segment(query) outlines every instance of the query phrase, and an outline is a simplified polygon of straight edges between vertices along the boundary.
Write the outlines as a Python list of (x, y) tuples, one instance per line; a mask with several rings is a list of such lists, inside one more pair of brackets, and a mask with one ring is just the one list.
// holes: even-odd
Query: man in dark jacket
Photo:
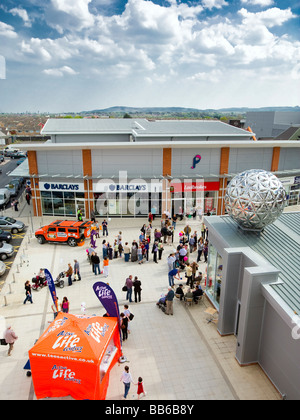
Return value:
[(134, 292), (135, 303), (137, 303), (137, 301), (141, 302), (141, 281), (137, 279), (139, 278), (136, 275), (133, 282)]
[(168, 293), (166, 295), (166, 309), (165, 314), (168, 315), (173, 315), (173, 301), (175, 294), (172, 288), (173, 287), (169, 287), (168, 289)]

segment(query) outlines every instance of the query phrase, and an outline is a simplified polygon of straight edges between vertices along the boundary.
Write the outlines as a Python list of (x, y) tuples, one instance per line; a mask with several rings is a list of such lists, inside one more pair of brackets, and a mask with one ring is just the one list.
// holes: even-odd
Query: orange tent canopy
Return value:
[(121, 350), (118, 320), (113, 318), (60, 313), (43, 334), (29, 352), (30, 363), (36, 398), (71, 396), (76, 399), (105, 399), (109, 380), (109, 372), (121, 355)]

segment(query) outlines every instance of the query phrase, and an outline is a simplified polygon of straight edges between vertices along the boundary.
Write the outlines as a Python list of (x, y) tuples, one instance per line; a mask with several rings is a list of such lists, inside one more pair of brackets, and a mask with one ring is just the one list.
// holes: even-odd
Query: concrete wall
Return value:
[(279, 166), (278, 170), (289, 170), (296, 169), (296, 168), (300, 169), (300, 148), (281, 148), (279, 162)]
[(259, 363), (282, 394), (289, 400), (300, 400), (300, 339), (296, 340), (292, 338), (292, 323), (290, 328), (273, 307), (267, 301), (265, 305), (264, 319), (261, 338), (259, 357)]
[[(221, 153), (220, 149), (203, 149), (200, 144), (198, 148), (178, 149), (176, 148), (172, 149), (172, 176), (182, 178), (182, 175), (187, 175), (188, 177), (195, 178), (198, 174), (202, 176), (206, 176), (210, 174), (219, 174), (220, 166), (220, 157)], [(196, 155), (201, 155), (201, 160), (193, 170), (192, 168), (193, 164), (193, 160)]]
[(129, 134), (80, 134), (76, 135), (72, 134), (69, 135), (65, 134), (63, 135), (55, 135), (51, 136), (52, 142), (55, 143), (75, 143), (98, 142), (127, 142), (131, 139)]
[(37, 157), (38, 173), (42, 175), (43, 174), (54, 175), (58, 174), (65, 175), (83, 175), (82, 150), (75, 150), (69, 149), (71, 150), (42, 151), (37, 151)]
[(119, 176), (119, 171), (128, 171), (128, 178), (137, 177), (147, 178), (161, 175), (163, 172), (163, 149), (104, 149), (92, 150), (92, 166), (93, 176), (110, 177), (114, 175), (117, 177)]
[(271, 170), (272, 159), (273, 153), (273, 146), (268, 148), (262, 148), (258, 150), (253, 148), (230, 148), (229, 163), (228, 169), (229, 173), (238, 173), (242, 172), (246, 170), (255, 169), (261, 169), (269, 171)]

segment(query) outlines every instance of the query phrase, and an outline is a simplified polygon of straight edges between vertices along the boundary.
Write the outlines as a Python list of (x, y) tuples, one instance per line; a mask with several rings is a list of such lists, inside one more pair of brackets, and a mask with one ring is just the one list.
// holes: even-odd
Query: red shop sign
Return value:
[(216, 182), (203, 182), (205, 183), (199, 182), (193, 182), (175, 183), (171, 183), (170, 186), (174, 188), (174, 192), (185, 192), (206, 191), (219, 191), (219, 181), (214, 181)]

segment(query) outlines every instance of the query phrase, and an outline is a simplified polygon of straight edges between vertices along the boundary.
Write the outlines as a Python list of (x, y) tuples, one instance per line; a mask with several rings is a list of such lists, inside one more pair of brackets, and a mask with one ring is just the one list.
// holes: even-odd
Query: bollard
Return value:
[(13, 283), (16, 283), (15, 274), (14, 272), (13, 275)]
[(15, 272), (20, 273), (19, 269), (19, 265), (17, 263), (17, 271)]
[(4, 306), (8, 306), (6, 295), (4, 295)]
[(9, 283), (8, 286), (9, 286), (9, 290), (8, 294), (12, 294), (13, 292), (11, 287), (11, 283)]

